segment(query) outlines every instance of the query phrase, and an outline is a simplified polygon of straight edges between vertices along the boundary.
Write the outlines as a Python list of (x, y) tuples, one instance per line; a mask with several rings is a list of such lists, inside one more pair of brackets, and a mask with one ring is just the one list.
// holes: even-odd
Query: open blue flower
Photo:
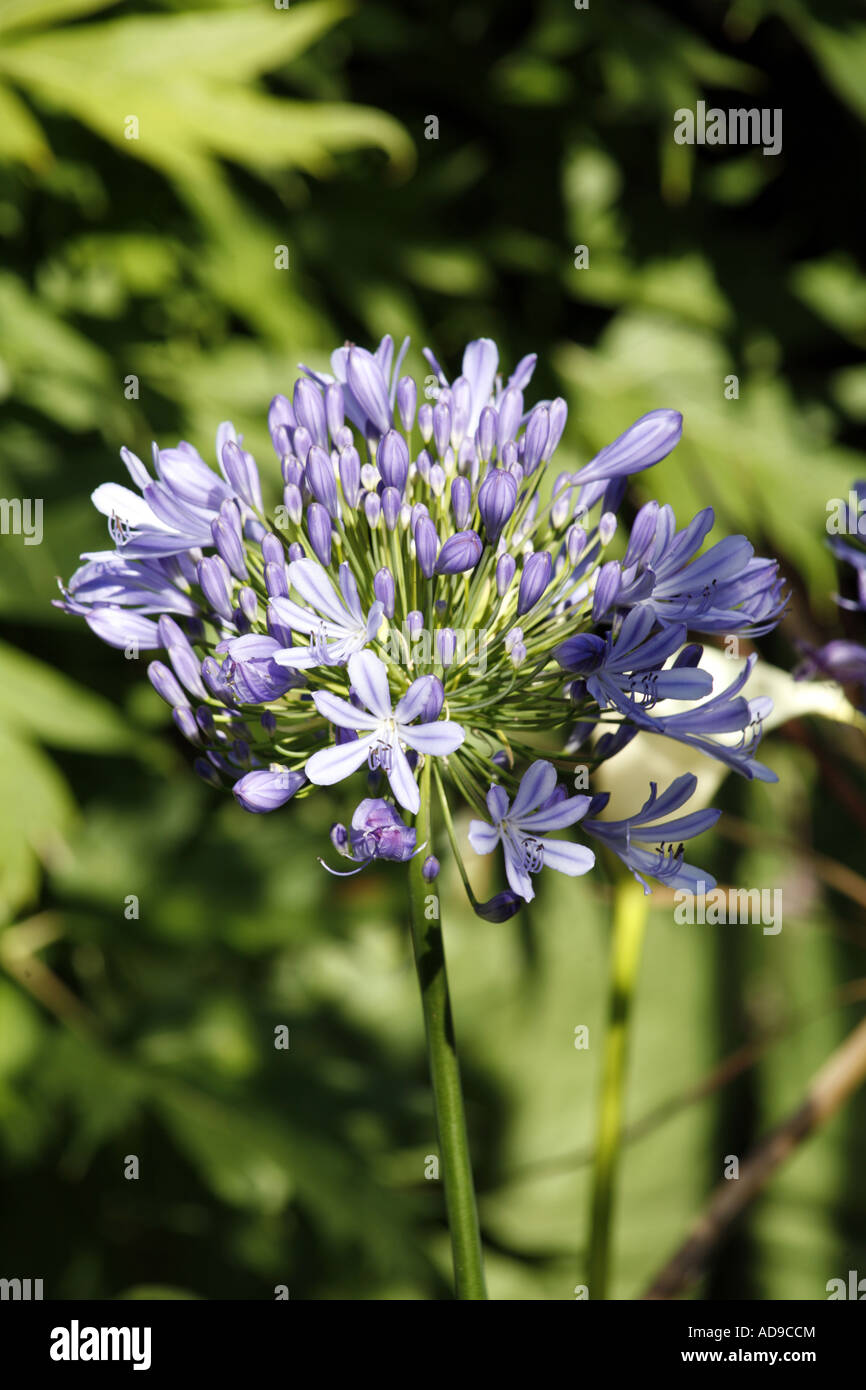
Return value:
[(287, 598), (279, 597), (271, 599), (270, 608), (282, 626), (310, 635), (308, 645), (284, 648), (274, 655), (278, 665), (299, 669), (346, 664), (352, 654), (361, 650), (375, 637), (383, 618), (384, 606), (380, 601), (374, 602), (365, 617), (360, 603), (356, 581), (347, 563), (340, 565), (340, 596), (336, 591), (325, 570), (313, 559), (300, 559), (288, 565), (288, 576), (290, 584), (308, 606), (303, 606)]
[(693, 774), (685, 774), (675, 780), (663, 795), (658, 796), (656, 783), (650, 783), (650, 796), (638, 812), (621, 820), (601, 821), (595, 817), (608, 804), (609, 792), (592, 798), (592, 816), (582, 821), (585, 832), (606, 844), (627, 865), (647, 894), (651, 891), (643, 876), (654, 878), (671, 888), (697, 892), (700, 881), (707, 888), (714, 888), (715, 880), (708, 874), (683, 860), (683, 842), (709, 830), (716, 822), (722, 812), (709, 807), (666, 822), (666, 817), (684, 805), (694, 793), (698, 781)]
[(501, 785), (493, 784), (487, 794), (487, 806), (492, 821), (471, 820), (468, 839), (477, 854), (490, 854), (500, 842), (503, 848), (507, 878), (512, 890), (526, 901), (531, 901), (535, 895), (531, 877), (546, 866), (569, 876), (581, 876), (593, 867), (596, 857), (587, 847), (550, 837), (547, 832), (566, 828), (582, 818), (591, 803), (588, 796), (567, 797), (558, 791), (556, 769), (548, 761), (538, 760), (531, 764), (522, 779), (512, 804)]
[(372, 768), (381, 768), (386, 774), (395, 797), (402, 807), (416, 815), (420, 806), (420, 793), (405, 752), (406, 747), (418, 753), (443, 756), (453, 752), (464, 742), (464, 729), (449, 719), (413, 724), (429, 707), (432, 684), (439, 684), (435, 677), (427, 675), (416, 679), (393, 709), (385, 664), (371, 652), (361, 651), (349, 657), (348, 671), (353, 690), (363, 709), (327, 691), (315, 691), (313, 698), (317, 711), (338, 728), (356, 731), (358, 738), (315, 752), (304, 767), (308, 781), (318, 785), (332, 785), (349, 776), (366, 762)]

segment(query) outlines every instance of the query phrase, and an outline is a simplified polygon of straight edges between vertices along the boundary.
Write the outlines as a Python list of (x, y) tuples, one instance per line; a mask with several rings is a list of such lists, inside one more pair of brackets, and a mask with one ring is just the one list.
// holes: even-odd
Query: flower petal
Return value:
[(468, 837), (473, 850), (480, 855), (487, 855), (494, 851), (499, 842), (500, 836), (498, 829), (482, 820), (472, 820), (469, 826)]
[(391, 765), (388, 771), (389, 783), (397, 801), (412, 814), (417, 814), (420, 807), (420, 793), (406, 756), (395, 738), (391, 751)]
[(375, 740), (375, 734), (368, 734), (366, 737), (320, 750), (314, 754), (307, 762), (304, 770), (309, 781), (316, 785), (332, 785), (348, 777), (366, 762), (369, 749)]
[(379, 657), (368, 651), (354, 653), (349, 659), (348, 666), (350, 681), (364, 705), (381, 719), (391, 718), (392, 707), (386, 667)]
[(463, 743), (466, 735), (462, 727), (454, 721), (441, 720), (431, 723), (406, 726), (402, 725), (398, 726), (400, 736), (408, 746), (419, 752), (440, 756), (452, 753)]
[(579, 876), (591, 870), (595, 863), (595, 854), (585, 846), (576, 844), (564, 840), (541, 838), (543, 850), (543, 864), (545, 868), (551, 868), (569, 876)]
[(351, 617), (341, 602), (331, 581), (323, 567), (313, 560), (305, 558), (288, 563), (288, 573), (290, 584), (301, 597), (318, 612), (323, 614), (342, 627), (351, 626)]
[(515, 819), (520, 819), (552, 795), (556, 787), (557, 779), (556, 768), (547, 760), (537, 760), (531, 764), (523, 777), (511, 808), (510, 816)]
[(359, 709), (348, 701), (327, 691), (318, 691), (313, 693), (313, 700), (317, 710), (322, 716), (338, 727), (354, 730), (372, 730), (378, 728), (380, 721), (377, 717)]

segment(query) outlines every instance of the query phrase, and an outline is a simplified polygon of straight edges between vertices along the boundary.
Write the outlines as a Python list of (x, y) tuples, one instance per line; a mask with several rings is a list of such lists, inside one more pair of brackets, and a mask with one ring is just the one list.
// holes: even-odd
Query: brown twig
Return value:
[(800, 1106), (771, 1132), (744, 1162), (737, 1179), (722, 1180), (685, 1241), (652, 1282), (643, 1299), (661, 1300), (673, 1298), (684, 1292), (701, 1274), (710, 1255), (731, 1224), (758, 1194), (775, 1172), (810, 1135), (830, 1118), (866, 1078), (866, 1019), (863, 1019), (843, 1043), (829, 1058), (814, 1077)]

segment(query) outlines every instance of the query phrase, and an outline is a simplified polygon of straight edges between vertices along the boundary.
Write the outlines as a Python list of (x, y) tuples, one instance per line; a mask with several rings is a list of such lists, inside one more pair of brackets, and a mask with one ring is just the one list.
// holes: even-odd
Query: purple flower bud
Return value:
[(185, 638), (182, 643), (172, 645), (168, 647), (168, 655), (176, 675), (183, 686), (192, 694), (201, 699), (207, 699), (207, 693), (201, 678), (201, 662)]
[(402, 436), (392, 429), (385, 434), (379, 444), (376, 457), (377, 466), (381, 477), (386, 486), (395, 488), (402, 497), (409, 471), (409, 454), (408, 447)]
[(303, 546), (298, 542), (293, 542), (289, 545), (288, 552), (288, 559), (290, 562), (305, 558), (306, 553)]
[(396, 392), (396, 403), (399, 415), (404, 431), (409, 432), (412, 428), (415, 416), (417, 397), (417, 391), (414, 379), (409, 376), (403, 376), (398, 382)]
[(513, 556), (504, 552), (497, 560), (495, 573), (497, 593), (500, 597), (504, 596), (514, 577), (516, 569), (516, 562)]
[(285, 553), (283, 545), (279, 538), (273, 533), (269, 532), (261, 540), (261, 551), (264, 563), (282, 563), (285, 557)]
[(292, 442), (291, 433), (287, 426), (280, 424), (276, 428), (272, 435), (272, 440), (275, 450), (280, 457), (282, 467), (287, 457), (292, 454)]
[(306, 478), (312, 494), (316, 501), (324, 506), (331, 518), (337, 518), (338, 512), (337, 485), (329, 453), (323, 448), (315, 444), (310, 450), (306, 465)]
[(510, 919), (518, 912), (523, 903), (523, 899), (510, 890), (504, 890), (483, 903), (475, 902), (473, 906), (476, 914), (485, 920), (495, 923), (500, 923)]
[(325, 405), (320, 388), (305, 376), (298, 379), (295, 385), (293, 397), (294, 411), (299, 424), (307, 429), (313, 441), (320, 447), (327, 447), (327, 422)]
[(510, 661), (515, 669), (519, 669), (526, 659), (527, 653), (526, 647), (523, 641), (519, 639), (513, 643), (509, 653)]
[(205, 739), (211, 739), (215, 737), (216, 729), (215, 723), (210, 709), (205, 705), (201, 705), (195, 710), (196, 719), (200, 730)]
[(228, 567), (220, 556), (207, 556), (198, 562), (197, 573), (199, 584), (209, 605), (219, 615), (230, 620), (233, 612), (231, 597), (232, 593), (231, 577)]
[(419, 430), (425, 444), (429, 444), (433, 434), (433, 408), (428, 402), (424, 402), (419, 406), (417, 417)]
[(237, 781), (231, 790), (242, 808), (253, 813), (266, 813), (274, 810), (285, 804), (295, 794), (305, 781), (303, 773), (273, 766), (269, 769), (258, 769), (247, 773)]
[(456, 636), (453, 629), (447, 627), (437, 631), (436, 636), (436, 656), (443, 668), (448, 668), (453, 663), (456, 650)]
[(285, 562), (281, 560), (278, 564), (268, 563), (265, 567), (264, 577), (266, 591), (269, 597), (289, 597), (289, 589), (287, 573)]
[(243, 535), (239, 511), (235, 501), (228, 499), (221, 504), (219, 516), (212, 521), (212, 533), (215, 545), (231, 571), (238, 578), (243, 580), (247, 573), (243, 544)]
[(541, 598), (550, 580), (552, 569), (552, 558), (548, 551), (539, 551), (528, 555), (524, 561), (518, 592), (517, 615), (520, 616), (529, 611)]
[(430, 855), (425, 860), (422, 866), (422, 876), (426, 882), (432, 882), (438, 877), (440, 870), (440, 864), (436, 856)]
[(245, 585), (240, 590), (238, 596), (239, 603), (241, 610), (248, 621), (252, 624), (258, 619), (258, 597), (254, 590), (249, 586)]
[(264, 711), (260, 717), (260, 724), (263, 731), (268, 737), (273, 737), (277, 728), (277, 720), (275, 714), (271, 711)]
[(343, 390), (340, 382), (332, 382), (325, 387), (325, 409), (328, 429), (336, 448), (342, 447), (337, 444), (337, 437), (344, 425), (345, 413)]
[(193, 764), (194, 771), (206, 782), (210, 785), (218, 789), (222, 789), (222, 781), (219, 775), (210, 763), (205, 758), (196, 758)]
[(360, 497), (361, 485), (361, 468), (360, 459), (357, 449), (352, 445), (341, 450), (339, 461), (340, 480), (345, 500), (349, 507), (354, 509), (357, 505)]
[(174, 707), (189, 707), (189, 699), (172, 672), (162, 661), (153, 661), (148, 665), (147, 672), (148, 678), (159, 696), (170, 705)]
[(486, 405), (481, 411), (476, 436), (476, 445), (480, 456), (483, 462), (488, 462), (495, 448), (498, 428), (498, 414), (492, 406)]
[(474, 530), (462, 530), (446, 539), (440, 551), (434, 571), (439, 574), (455, 574), (469, 571), (477, 565), (483, 551), (483, 542)]
[(451, 489), (451, 504), (454, 517), (458, 529), (464, 529), (469, 522), (472, 506), (472, 488), (468, 478), (461, 476), (457, 476), (452, 480)]
[(424, 630), (424, 615), (418, 610), (412, 610), (407, 614), (406, 621), (406, 626), (411, 636), (414, 637)]
[(585, 530), (577, 524), (573, 524), (566, 534), (566, 543), (568, 559), (572, 565), (576, 565), (586, 546), (587, 538)]
[(512, 515), (516, 504), (518, 488), (516, 480), (513, 475), (503, 469), (493, 469), (486, 476), (481, 484), (478, 495), (478, 506), (489, 541), (495, 545), (505, 525)]
[(545, 463), (551, 458), (562, 436), (566, 423), (568, 410), (566, 402), (562, 398), (558, 397), (551, 402), (549, 409), (549, 428), (542, 455), (542, 459)]
[(196, 720), (190, 708), (181, 706), (173, 708), (172, 717), (174, 722), (179, 731), (186, 740), (195, 745), (200, 745), (202, 740)]
[(439, 541), (436, 528), (429, 516), (421, 516), (415, 525), (414, 532), (416, 555), (419, 567), (426, 578), (431, 578), (434, 572), (439, 546)]
[(381, 496), (382, 513), (386, 527), (389, 531), (393, 531), (397, 526), (401, 505), (401, 494), (395, 487), (387, 486), (383, 489)]
[(250, 506), (260, 511), (262, 507), (261, 489), (256, 466), (251, 454), (244, 452), (234, 440), (229, 439), (222, 446), (221, 459), (224, 475), (236, 493)]
[(617, 528), (617, 517), (611, 512), (605, 512), (600, 518), (598, 530), (599, 538), (602, 545), (607, 545), (613, 537)]
[(509, 387), (504, 393), (498, 407), (498, 419), (497, 442), (500, 452), (506, 442), (515, 438), (523, 412), (523, 392), (514, 387)]
[(450, 406), (442, 400), (441, 395), (432, 411), (434, 443), (441, 459), (450, 441), (452, 419)]
[(294, 684), (295, 672), (277, 664), (273, 659), (276, 652), (280, 650), (278, 643), (273, 637), (256, 634), (248, 634), (231, 641), (223, 670), (226, 682), (239, 704), (259, 704), (268, 703), (281, 697)]
[[(513, 440), (508, 440), (499, 452), (500, 466), (510, 472), (514, 472), (519, 466), (519, 451), (517, 443)], [(521, 467), (521, 477), (523, 471)]]
[(314, 501), (309, 507), (307, 514), (307, 529), (311, 545), (316, 556), (322, 565), (326, 568), (330, 565), (332, 537), (331, 519), (325, 507)]
[(381, 502), (379, 496), (374, 492), (368, 492), (364, 498), (364, 508), (365, 514), (368, 524), (371, 529), (376, 529), (379, 524), (381, 513)]
[(353, 346), (349, 351), (346, 360), (346, 372), (348, 385), (368, 422), (379, 435), (383, 435), (391, 426), (391, 412), (386, 382), (381, 366), (367, 350)]
[(384, 567), (378, 571), (374, 577), (373, 585), (375, 597), (383, 604), (385, 616), (389, 619), (394, 618), (395, 608), (395, 584), (393, 576), (388, 568)]
[(293, 437), (293, 451), (302, 465), (305, 465), (313, 440), (311, 433), (307, 428), (301, 425), (295, 431)]
[(418, 679), (424, 683), (423, 702), (420, 716), (421, 722), (428, 723), (435, 722), (439, 718), (444, 702), (444, 688), (439, 678), (433, 675), (428, 675)]
[(159, 645), (166, 649), (175, 646), (185, 645), (189, 646), (189, 639), (174, 619), (167, 615), (163, 615), (158, 619), (157, 628), (159, 639)]
[(286, 485), (283, 492), (283, 499), (286, 512), (289, 518), (295, 525), (299, 525), (303, 516), (303, 501), (300, 487), (291, 483)]
[(593, 599), (592, 618), (594, 623), (606, 614), (615, 602), (621, 587), (622, 577), (620, 564), (614, 560), (603, 565), (598, 572)]
[(550, 412), (546, 406), (538, 405), (532, 412), (527, 423), (524, 439), (522, 465), (526, 475), (531, 475), (542, 460), (550, 429)]
[(352, 447), (354, 438), (350, 427), (344, 425), (334, 434), (333, 439), (334, 445), (337, 450), (341, 451), (346, 448)]
[(430, 470), (430, 476), (429, 480), (432, 493), (437, 498), (441, 497), (447, 481), (445, 471), (440, 464), (434, 463)]
[(226, 683), (221, 667), (213, 656), (204, 657), (201, 668), (202, 677), (206, 686), (212, 697), (227, 705), (232, 705), (232, 694)]
[(281, 474), (285, 485), (292, 483), (300, 487), (304, 481), (304, 466), (295, 454), (291, 454), (281, 460)]
[(232, 624), (237, 634), (240, 635), (250, 632), (251, 626), (244, 613), (240, 607), (236, 607), (233, 611)]
[(279, 456), (286, 451), (281, 446), (282, 436), (278, 436), (278, 431), (287, 429), (293, 430), (297, 423), (291, 403), (284, 395), (276, 395), (271, 401), (268, 412), (268, 426), (275, 450)]

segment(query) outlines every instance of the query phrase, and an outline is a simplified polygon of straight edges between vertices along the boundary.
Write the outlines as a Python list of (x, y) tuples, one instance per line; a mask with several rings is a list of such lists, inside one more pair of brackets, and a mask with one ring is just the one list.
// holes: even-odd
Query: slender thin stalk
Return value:
[(607, 1299), (608, 1292), (612, 1222), (616, 1180), (623, 1134), (623, 1106), (628, 1054), (630, 1016), (649, 905), (640, 885), (630, 876), (618, 881), (615, 891), (610, 968), (610, 988), (608, 1026), (605, 1036), (597, 1136), (593, 1167), (588, 1275), (589, 1296), (594, 1300)]
[[(487, 1299), (479, 1228), (446, 968), (438, 896), (421, 874), (425, 855), (422, 851), (410, 863), (411, 926), (416, 968), (420, 985), (448, 1221), (453, 1255), (456, 1297), (461, 1300), (482, 1300)], [(421, 773), (421, 806), (416, 820), (419, 845), (431, 841), (430, 759)]]

